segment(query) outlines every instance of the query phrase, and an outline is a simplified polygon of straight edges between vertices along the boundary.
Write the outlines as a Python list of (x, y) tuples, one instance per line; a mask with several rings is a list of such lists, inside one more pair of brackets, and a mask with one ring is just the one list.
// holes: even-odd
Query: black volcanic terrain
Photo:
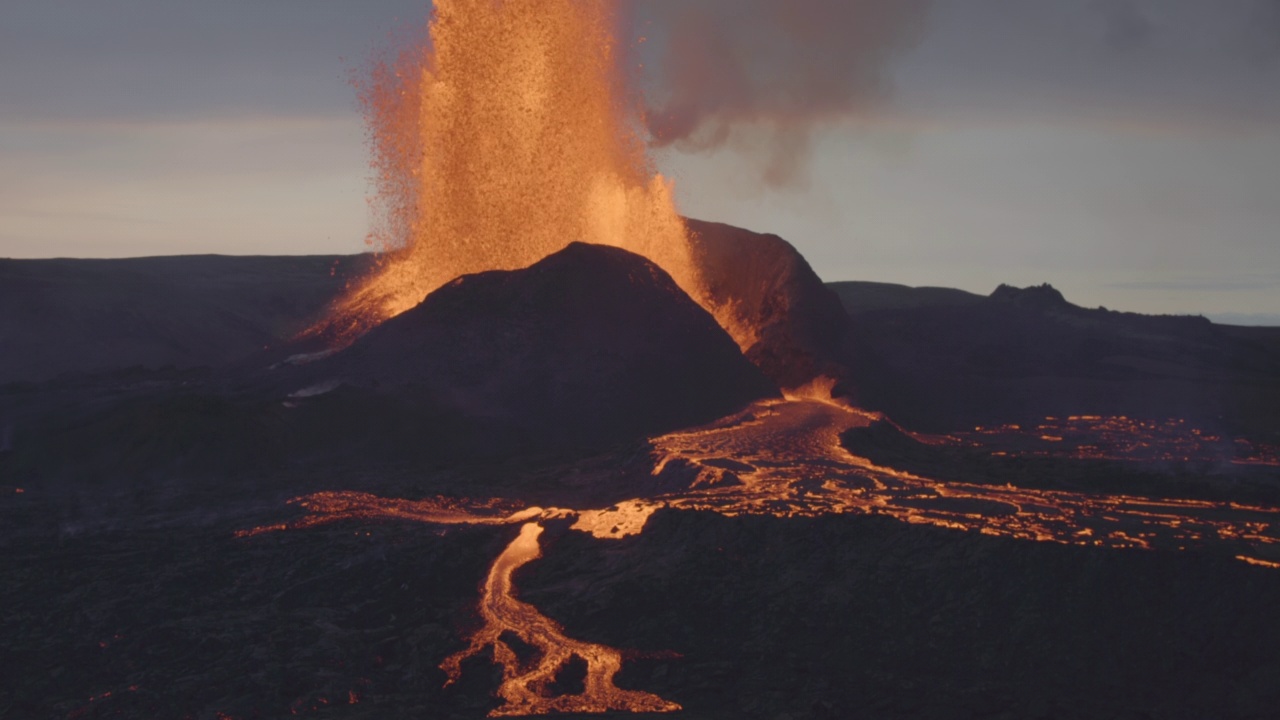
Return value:
[(613, 248), (576, 243), (526, 269), (465, 276), (439, 289), (417, 307), (381, 325), (341, 351), (319, 359), (268, 361), (288, 354), (289, 342), (260, 360), (229, 363), (221, 371), (129, 370), (95, 376), (74, 375), (59, 383), (9, 385), (4, 416), (12, 447), (0, 460), (15, 477), (86, 481), (181, 476), (256, 478), (275, 473), (297, 475), (342, 467), (354, 473), (408, 464), (435, 467), (461, 459), (494, 460), (516, 455), (583, 452), (712, 421), (779, 392), (709, 315), (685, 295), (665, 272), (641, 257)]
[[(372, 260), (365, 257), (0, 261), (0, 602), (0, 718), (369, 718), (478, 718), (503, 707), (501, 653), (490, 646), (461, 661), (457, 683), (440, 667), (492, 618), (488, 578), (534, 520), (544, 532), (510, 578), (515, 597), (581, 644), (541, 692), (570, 698), (587, 689), (586, 643), (621, 650), (617, 687), (680, 704), (684, 713), (605, 717), (1002, 720), (1272, 719), (1280, 698), (1280, 330), (1080, 308), (1047, 286), (979, 294), (872, 283), (822, 283), (797, 251), (776, 237), (693, 220), (694, 248), (713, 294), (759, 331), (746, 353), (654, 264), (618, 249), (576, 243), (526, 269), (461, 277), (340, 351), (324, 354), (296, 338)], [(525, 670), (540, 662), (539, 649), (508, 629), (499, 641)], [(794, 390), (822, 375), (858, 407)]]

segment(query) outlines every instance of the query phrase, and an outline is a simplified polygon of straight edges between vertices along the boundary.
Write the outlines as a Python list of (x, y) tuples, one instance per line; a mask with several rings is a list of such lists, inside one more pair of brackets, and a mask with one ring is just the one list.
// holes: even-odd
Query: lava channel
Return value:
[[(448, 676), (446, 687), (460, 680), (463, 661), (492, 646), (494, 661), (503, 666), (503, 682), (496, 693), (505, 703), (488, 714), (493, 717), (560, 713), (647, 712), (669, 712), (682, 709), (680, 705), (647, 692), (618, 688), (612, 680), (623, 664), (620, 650), (567, 637), (560, 625), (514, 595), (513, 572), (541, 556), (539, 538), (544, 529), (536, 521), (577, 517), (572, 529), (603, 539), (614, 539), (639, 533), (657, 505), (643, 502), (623, 503), (604, 510), (579, 512), (557, 508), (530, 507), (510, 512), (512, 505), (501, 501), (455, 500), (443, 498), (416, 500), (384, 498), (361, 492), (321, 492), (291, 500), (310, 512), (299, 519), (238, 532), (237, 537), (251, 537), (270, 532), (311, 528), (344, 520), (402, 520), (445, 525), (503, 525), (522, 524), (520, 533), (495, 560), (486, 578), (479, 607), (484, 626), (470, 637), (468, 648), (447, 658), (440, 666)], [(583, 693), (551, 695), (556, 676), (575, 656), (588, 664)], [(508, 631), (536, 650), (532, 664), (524, 663), (501, 638)]]
[[(531, 521), (523, 525), (519, 535), (495, 561), (486, 579), (480, 610), (485, 625), (472, 636), (466, 649), (446, 659), (441, 666), (449, 676), (449, 685), (461, 677), (461, 662), (492, 646), (494, 659), (504, 667), (504, 678), (497, 694), (506, 702), (489, 716), (518, 716), (557, 713), (601, 713), (610, 711), (665, 712), (680, 710), (681, 706), (650, 693), (618, 688), (612, 681), (622, 664), (622, 655), (617, 649), (568, 638), (557, 623), (543, 615), (534, 607), (515, 598), (513, 593), (512, 572), (542, 555), (538, 540), (544, 528)], [(558, 672), (575, 656), (587, 662), (585, 689), (581, 694), (547, 696)], [(538, 650), (535, 664), (524, 666), (515, 653), (500, 637), (508, 631)]]

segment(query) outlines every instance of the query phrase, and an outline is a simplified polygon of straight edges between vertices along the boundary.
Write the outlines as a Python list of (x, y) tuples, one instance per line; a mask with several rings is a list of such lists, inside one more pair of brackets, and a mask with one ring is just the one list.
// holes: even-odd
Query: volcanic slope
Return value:
[(846, 382), (851, 379), (847, 366), (852, 346), (850, 328), (839, 296), (822, 282), (801, 254), (785, 240), (772, 234), (761, 234), (724, 224), (686, 219), (695, 260), (713, 300), (732, 309), (739, 323), (750, 327), (755, 340), (743, 350), (749, 359), (782, 388), (796, 388), (822, 375)]

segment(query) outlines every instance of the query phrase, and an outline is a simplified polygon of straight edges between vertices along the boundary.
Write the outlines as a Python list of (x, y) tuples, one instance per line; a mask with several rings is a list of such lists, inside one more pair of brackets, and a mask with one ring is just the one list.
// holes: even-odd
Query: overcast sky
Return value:
[[(661, 169), (675, 178), (682, 212), (781, 235), (796, 244), (823, 277), (951, 286), (988, 294), (999, 283), (1052, 283), (1078, 304), (1140, 311), (1254, 315), (1280, 325), (1280, 0), (631, 0), (633, 35), (648, 39), (635, 58), (643, 63)], [(367, 223), (367, 154), (350, 74), (362, 72), (377, 49), (423, 26), (429, 6), (420, 0), (361, 2), (334, 0), (46, 0), (0, 3), (0, 257), (117, 256), (189, 253), (342, 253), (362, 250)]]

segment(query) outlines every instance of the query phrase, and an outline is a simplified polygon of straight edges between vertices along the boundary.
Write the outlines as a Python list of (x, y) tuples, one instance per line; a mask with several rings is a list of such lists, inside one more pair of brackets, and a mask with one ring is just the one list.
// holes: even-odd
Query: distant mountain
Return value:
[[(1185, 418), (1238, 433), (1280, 435), (1280, 328), (1216, 325), (1201, 317), (1141, 315), (1078, 307), (1051, 287), (1021, 289), (1003, 286), (987, 297), (950, 288), (916, 288), (868, 281), (822, 284), (802, 256), (781, 238), (719, 224), (689, 220), (694, 253), (715, 299), (733, 308), (760, 333), (745, 355), (778, 387), (795, 386), (821, 374), (836, 377), (859, 403), (886, 411), (908, 427), (946, 429), (1066, 413), (1102, 413)], [(0, 260), (0, 384), (127, 369), (255, 367), (272, 353), (291, 352), (290, 338), (316, 320), (349, 280), (364, 273), (375, 259), (363, 255), (344, 257), (242, 257), (196, 256), (115, 260)], [(12, 432), (10, 401), (0, 402), (0, 438)]]
[(827, 284), (837, 295), (848, 312), (862, 312), (873, 310), (962, 305), (979, 303), (983, 300), (983, 296), (957, 289), (937, 287), (912, 287), (898, 284), (864, 281), (840, 281)]
[(33, 260), (0, 259), (0, 382), (45, 380), (66, 372), (101, 372), (136, 366), (151, 368), (217, 366), (239, 360), (288, 339), (312, 323), (350, 278), (360, 276), (370, 266), (372, 256), (299, 256), (277, 257), (197, 255), (101, 260), (67, 259)]
[(916, 429), (955, 429), (981, 423), (1012, 422), (1064, 414), (1111, 414), (1161, 418), (1182, 417), (1208, 428), (1273, 438), (1280, 435), (1280, 328), (1217, 326), (1201, 316), (1152, 316), (1078, 307), (1049, 285), (1018, 289), (1004, 284), (987, 297), (943, 288), (912, 288), (879, 283), (843, 282), (830, 285), (840, 295), (850, 319), (856, 350), (851, 357), (859, 383), (858, 400)]
[(1242, 326), (1256, 326), (1280, 328), (1280, 314), (1254, 313), (1211, 313), (1206, 315), (1215, 323)]

